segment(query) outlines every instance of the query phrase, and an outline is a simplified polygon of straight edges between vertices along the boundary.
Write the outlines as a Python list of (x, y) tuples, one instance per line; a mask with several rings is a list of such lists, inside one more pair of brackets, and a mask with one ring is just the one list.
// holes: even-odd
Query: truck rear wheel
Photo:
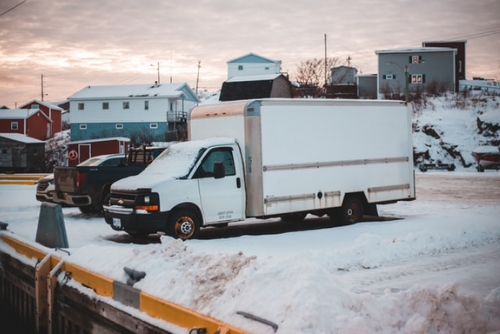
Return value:
[(196, 238), (198, 235), (200, 228), (200, 220), (198, 216), (191, 211), (187, 210), (179, 210), (173, 212), (167, 227), (167, 231), (170, 236), (184, 240)]
[(342, 223), (348, 224), (352, 224), (358, 222), (363, 218), (364, 212), (364, 208), (362, 202), (356, 197), (346, 197), (343, 203), (339, 213), (339, 217)]

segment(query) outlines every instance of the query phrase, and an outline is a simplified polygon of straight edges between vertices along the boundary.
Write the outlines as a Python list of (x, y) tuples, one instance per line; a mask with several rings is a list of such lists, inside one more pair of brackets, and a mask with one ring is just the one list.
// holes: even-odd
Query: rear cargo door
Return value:
[[(231, 148), (215, 148), (208, 153), (198, 168), (194, 177), (198, 179), (199, 189), (202, 207), (205, 223), (209, 224), (240, 220), (244, 218), (244, 212), (245, 194), (242, 175), (242, 169), (237, 160), (235, 161), (233, 152)], [(224, 162), (225, 170), (225, 176), (222, 178), (214, 178), (214, 162)]]

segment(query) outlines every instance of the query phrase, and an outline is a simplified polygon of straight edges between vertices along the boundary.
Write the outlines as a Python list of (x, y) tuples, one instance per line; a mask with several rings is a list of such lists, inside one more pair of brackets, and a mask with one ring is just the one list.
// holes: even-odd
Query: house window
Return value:
[(123, 129), (123, 124), (115, 124), (115, 129)]
[(156, 123), (150, 123), (150, 129), (157, 129), (158, 128), (158, 124)]
[(18, 130), (18, 122), (11, 122), (11, 130)]
[(414, 63), (412, 64), (420, 63), (422, 62), (422, 58), (423, 57), (414, 55), (409, 57), (409, 63)]
[(39, 105), (37, 104), (32, 104), (30, 108), (31, 109), (39, 109)]
[(425, 75), (421, 74), (412, 74), (410, 78), (410, 83), (413, 84), (421, 84), (425, 82)]
[(80, 124), (79, 127), (80, 130), (86, 130), (87, 129), (87, 125), (85, 124)]
[(102, 105), (103, 110), (108, 110), (109, 108), (109, 102), (103, 102)]
[(144, 108), (145, 110), (149, 110), (149, 101), (144, 101)]
[(84, 110), (84, 103), (78, 103), (78, 110)]
[(238, 68), (239, 71), (242, 71), (244, 69), (243, 65), (239, 65)]
[(130, 108), (129, 103), (130, 102), (126, 101), (124, 102), (123, 103), (123, 109), (129, 109)]
[(396, 75), (392, 74), (387, 74), (389, 75), (383, 75), (383, 79), (388, 80), (392, 80), (396, 79)]
[(38, 155), (38, 148), (33, 148), (33, 154), (34, 156)]

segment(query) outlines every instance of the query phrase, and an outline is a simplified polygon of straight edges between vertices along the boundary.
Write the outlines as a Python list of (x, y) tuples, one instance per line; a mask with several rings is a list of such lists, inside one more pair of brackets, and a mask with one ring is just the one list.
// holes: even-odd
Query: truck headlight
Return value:
[(145, 204), (149, 204), (150, 202), (150, 196), (145, 196), (144, 198), (144, 202)]

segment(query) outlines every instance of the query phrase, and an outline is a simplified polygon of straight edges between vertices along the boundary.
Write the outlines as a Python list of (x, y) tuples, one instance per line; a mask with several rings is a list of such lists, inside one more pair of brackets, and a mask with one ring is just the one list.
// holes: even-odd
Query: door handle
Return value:
[(236, 184), (237, 188), (241, 188), (241, 181), (239, 177), (237, 177), (236, 180)]

